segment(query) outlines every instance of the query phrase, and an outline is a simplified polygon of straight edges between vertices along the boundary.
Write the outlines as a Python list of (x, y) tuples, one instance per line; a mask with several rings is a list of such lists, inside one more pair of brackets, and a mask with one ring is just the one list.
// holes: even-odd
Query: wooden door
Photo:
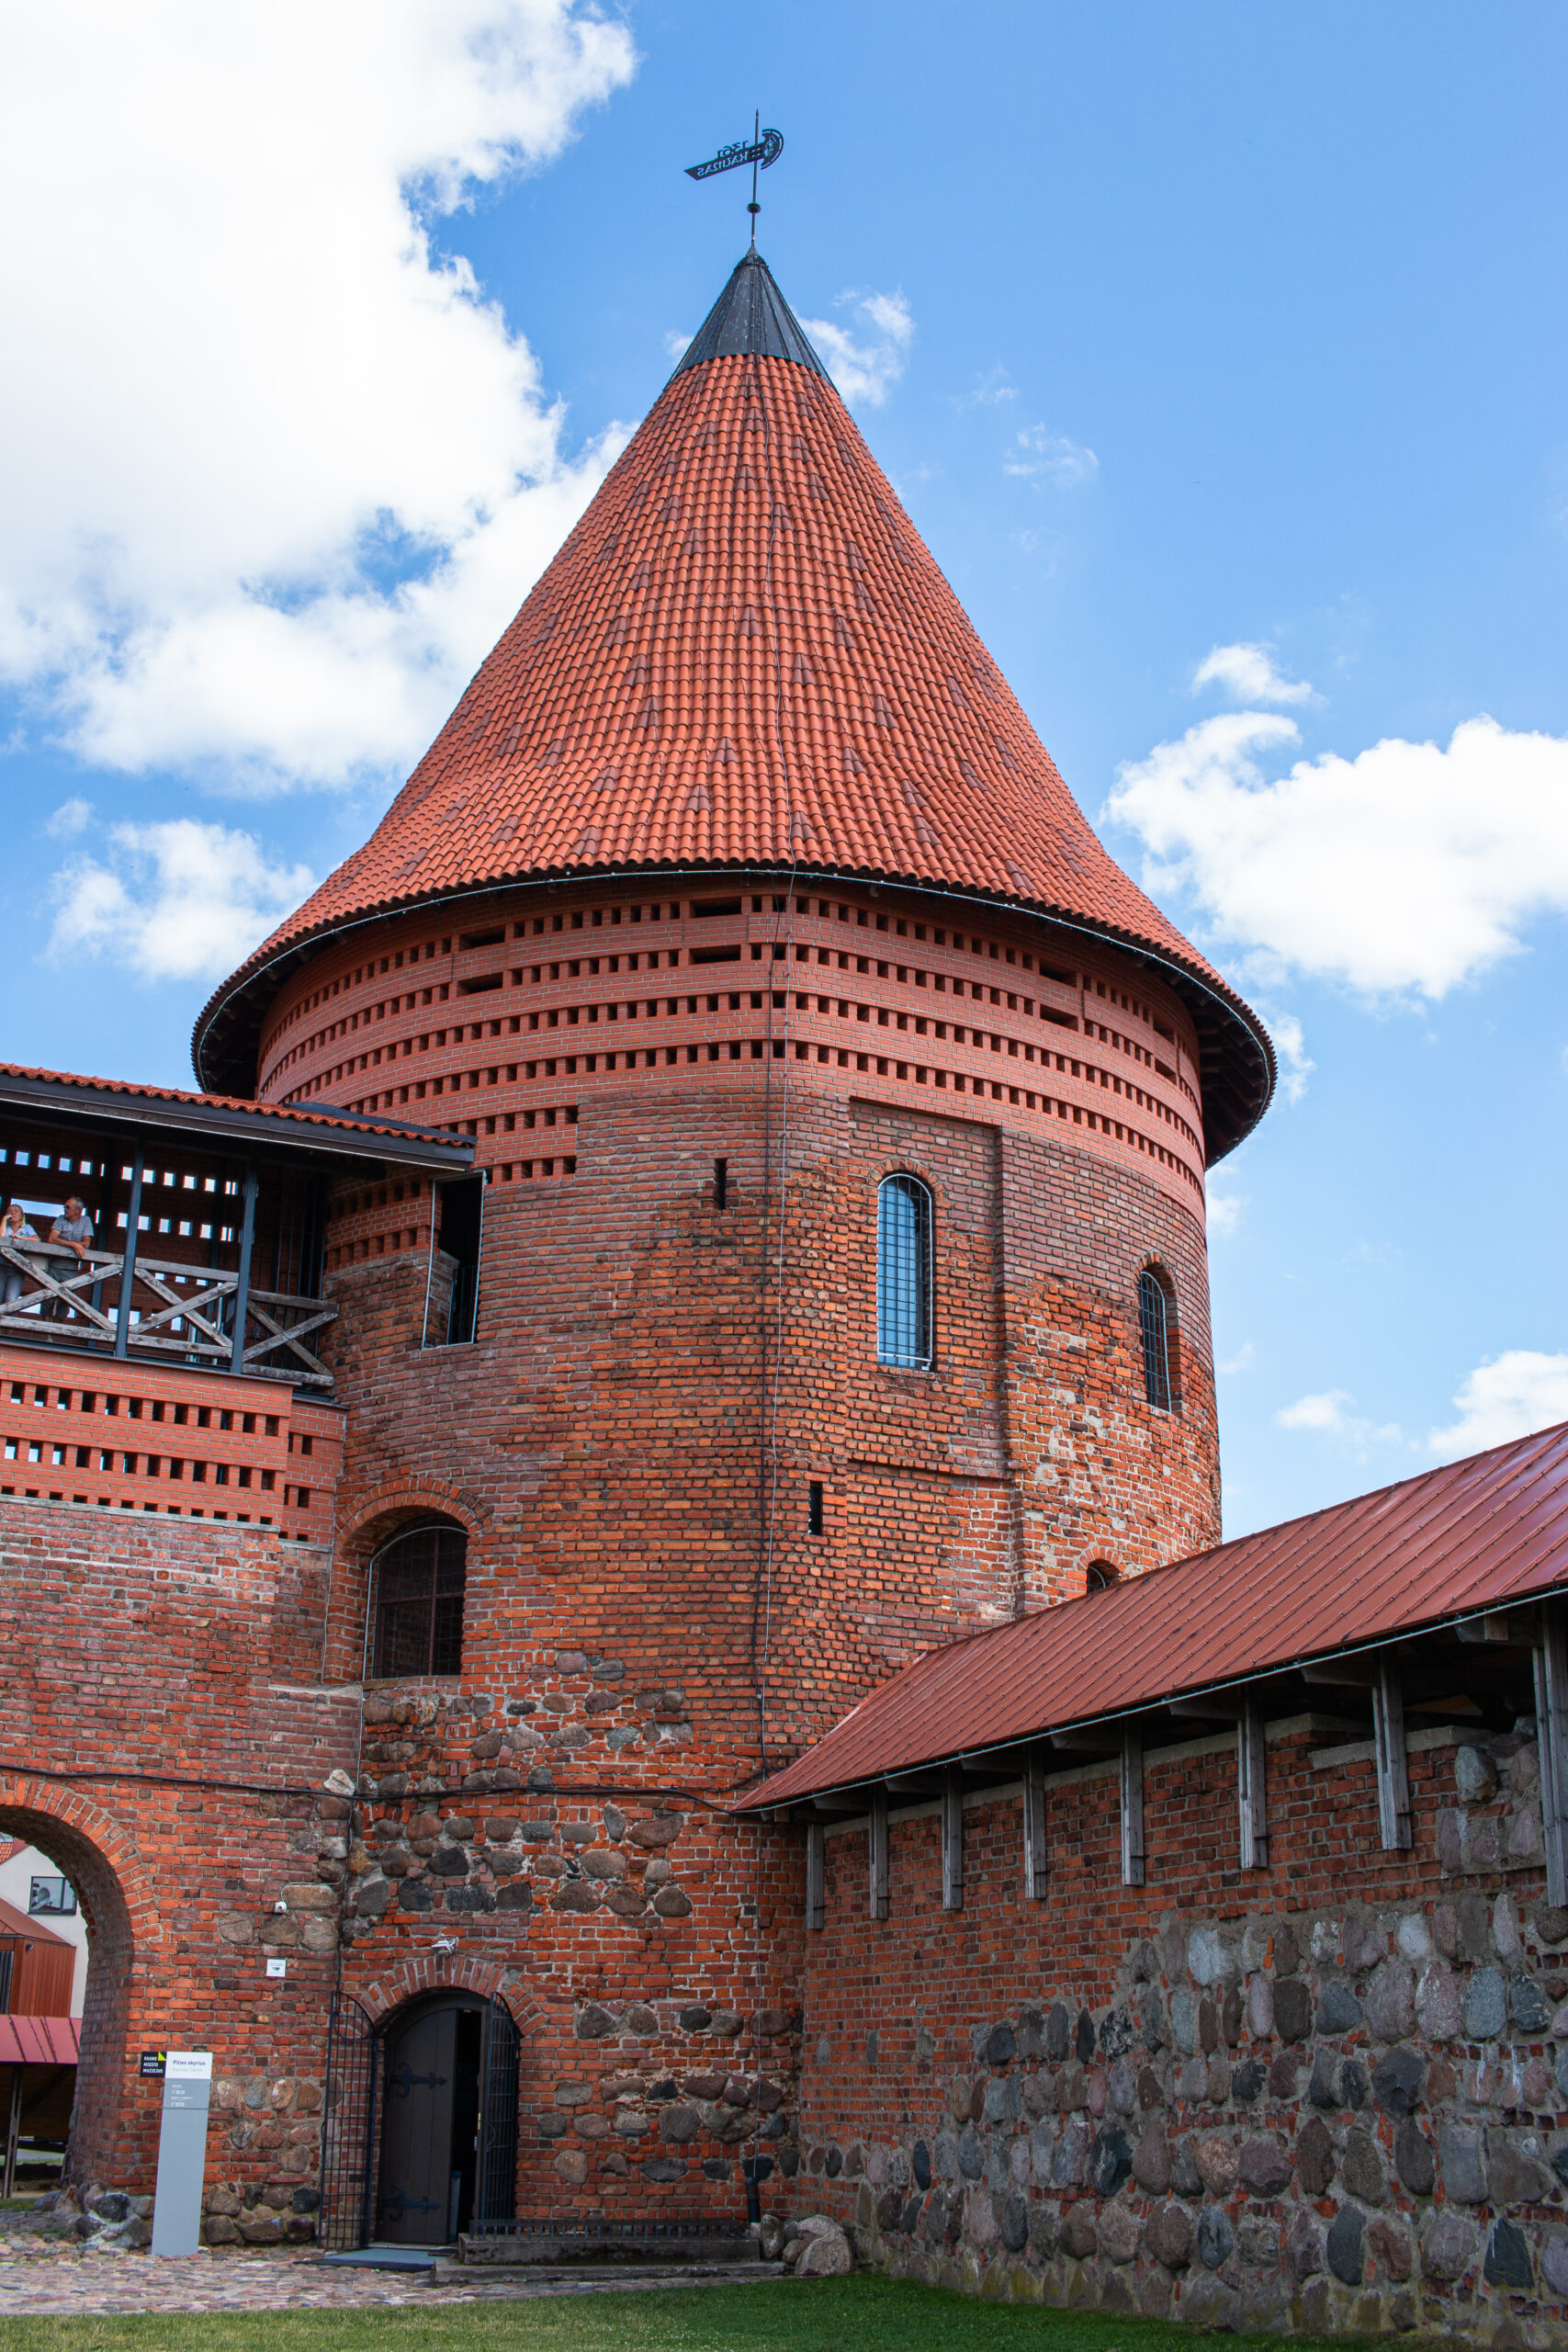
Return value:
[(382, 2242), (418, 2245), (445, 2245), (452, 2234), (453, 2143), (457, 2091), (458, 2009), (450, 2007), (424, 2011), (389, 2036), (375, 2237)]

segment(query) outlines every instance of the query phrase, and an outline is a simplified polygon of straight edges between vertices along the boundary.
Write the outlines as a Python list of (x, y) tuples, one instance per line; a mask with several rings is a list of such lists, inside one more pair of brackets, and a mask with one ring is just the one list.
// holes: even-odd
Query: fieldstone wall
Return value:
[[(890, 1937), (854, 1914), (859, 1840), (844, 1838), (839, 1895), (851, 1898), (838, 1949), (808, 1966), (800, 2190), (852, 2226), (862, 2259), (890, 2271), (1000, 2297), (1133, 2312), (1239, 2329), (1451, 2332), (1472, 2344), (1568, 2346), (1568, 1912), (1549, 1906), (1525, 1863), (1486, 1876), (1474, 1859), (1479, 1825), (1495, 1825), (1494, 1853), (1539, 1852), (1536, 1746), (1525, 1736), (1418, 1750), (1411, 1767), (1425, 1797), (1414, 1855), (1358, 1847), (1368, 1792), (1359, 1747), (1297, 1752), (1316, 1804), (1292, 1833), (1299, 1854), (1223, 1901), (1219, 1870), (1186, 1901), (1151, 1889), (1144, 1931), (1100, 1939), (1065, 1867), (1061, 1905), (1027, 1906), (1002, 1969), (1003, 1864), (1017, 1815), (1002, 1803), (973, 1814), (965, 1913), (947, 1920), (910, 1903), (904, 1930)], [(866, 2031), (865, 1976), (829, 1990), (821, 1962), (841, 1975), (846, 1946), (879, 1937), (880, 2014)], [(894, 1886), (926, 1878), (923, 1820), (895, 1832)], [(947, 1929), (988, 1948), (991, 1965), (948, 1973), (939, 1956)], [(1314, 1847), (1347, 1849), (1333, 1883), (1292, 1900)], [(1070, 1844), (1084, 1798), (1067, 1788), (1054, 1811)], [(985, 2007), (985, 1987), (1010, 1983), (1014, 1999)], [(1193, 1779), (1201, 1759), (1190, 1753), (1168, 1779)], [(1283, 1810), (1286, 1755), (1269, 1763)], [(1118, 1888), (1107, 1914), (1143, 1898)], [(917, 1938), (923, 1964), (902, 1973)]]

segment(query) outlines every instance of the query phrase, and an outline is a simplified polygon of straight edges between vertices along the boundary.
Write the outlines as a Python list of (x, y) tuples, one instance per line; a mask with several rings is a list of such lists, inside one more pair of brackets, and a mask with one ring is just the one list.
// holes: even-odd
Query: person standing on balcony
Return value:
[[(80, 1267), (87, 1264), (87, 1254), (94, 1238), (94, 1226), (83, 1200), (76, 1195), (66, 1200), (62, 1216), (56, 1218), (51, 1226), (49, 1238), (51, 1243), (72, 1249)], [(60, 1303), (57, 1299), (51, 1303), (55, 1313), (60, 1312)]]
[[(0, 1240), (13, 1247), (23, 1241), (39, 1238), (27, 1219), (20, 1202), (12, 1201), (0, 1222)], [(21, 1299), (24, 1284), (24, 1274), (12, 1260), (0, 1260), (0, 1272), (4, 1278), (3, 1304), (8, 1306)], [(27, 1262), (36, 1272), (36, 1262), (30, 1259)]]

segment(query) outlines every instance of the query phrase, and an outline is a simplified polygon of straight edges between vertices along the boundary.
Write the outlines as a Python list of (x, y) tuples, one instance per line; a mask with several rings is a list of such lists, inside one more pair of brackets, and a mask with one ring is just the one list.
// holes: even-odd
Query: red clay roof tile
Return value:
[(378, 910), (533, 876), (728, 865), (897, 878), (1041, 910), (1152, 950), (1214, 999), (1233, 1057), (1248, 1065), (1232, 1143), (1262, 1111), (1273, 1071), (1268, 1042), (1253, 1015), (1103, 850), (829, 381), (805, 363), (732, 351), (680, 368), (369, 841), (344, 863), (222, 989), (196, 1024), (197, 1072), (218, 1068), (235, 1001), (294, 944)]

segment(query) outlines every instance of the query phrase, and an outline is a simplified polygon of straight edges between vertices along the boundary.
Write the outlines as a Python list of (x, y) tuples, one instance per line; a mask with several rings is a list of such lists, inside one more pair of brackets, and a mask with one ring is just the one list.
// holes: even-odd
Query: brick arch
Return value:
[(523, 2036), (544, 2016), (537, 2000), (513, 1981), (516, 1973), (507, 1963), (484, 1960), (476, 1955), (447, 1955), (427, 1952), (403, 1960), (382, 1974), (353, 1989), (378, 2030), (401, 2007), (412, 2000), (440, 1992), (467, 1992), (482, 1998), (502, 1998)]
[(113, 2180), (117, 2177), (121, 2101), (128, 2076), (132, 1986), (137, 1965), (162, 1939), (156, 1892), (130, 1833), (100, 1806), (73, 1788), (25, 1774), (0, 1772), (0, 1833), (20, 1838), (56, 1860), (76, 1891), (89, 1933), (89, 1962), (81, 2032), (81, 2055), (66, 2164), (72, 2178)]

